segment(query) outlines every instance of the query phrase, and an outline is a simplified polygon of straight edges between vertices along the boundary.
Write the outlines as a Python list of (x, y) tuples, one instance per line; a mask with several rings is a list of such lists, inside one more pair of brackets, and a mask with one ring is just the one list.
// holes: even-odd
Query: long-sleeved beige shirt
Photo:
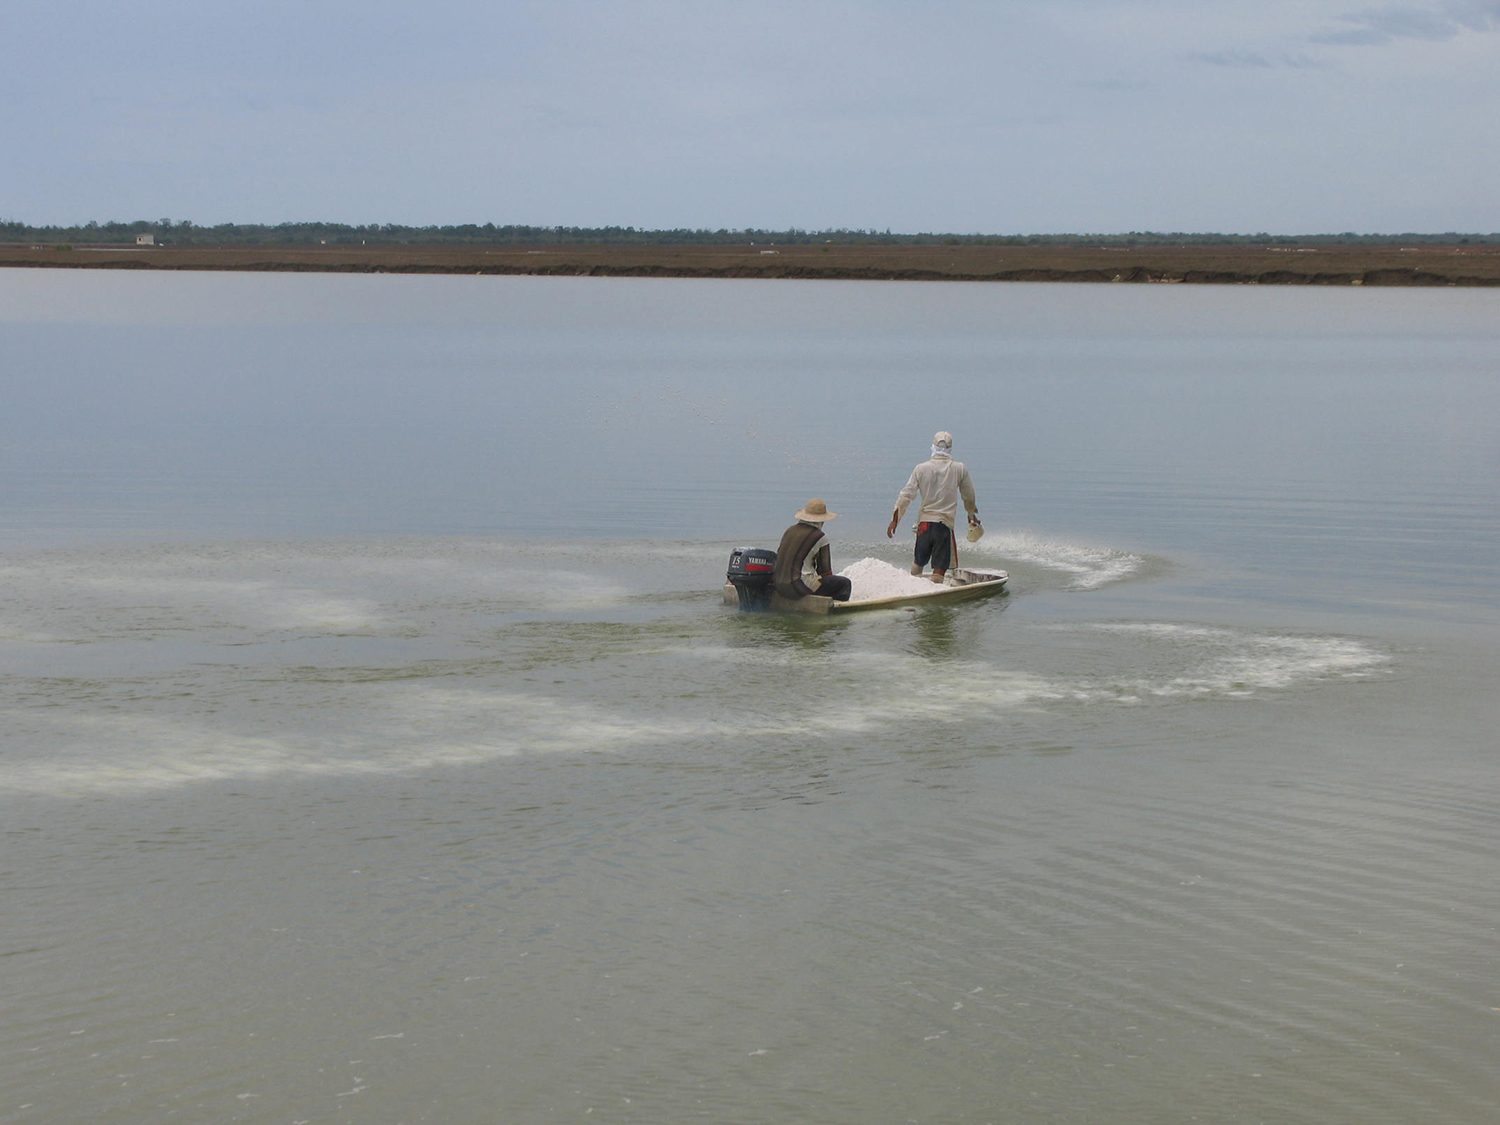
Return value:
[(899, 493), (895, 508), (896, 519), (900, 519), (919, 491), (924, 499), (917, 517), (918, 522), (942, 522), (951, 528), (955, 527), (958, 502), (961, 495), (967, 512), (972, 514), (977, 511), (973, 482), (964, 464), (945, 456), (935, 456), (915, 467), (906, 485)]

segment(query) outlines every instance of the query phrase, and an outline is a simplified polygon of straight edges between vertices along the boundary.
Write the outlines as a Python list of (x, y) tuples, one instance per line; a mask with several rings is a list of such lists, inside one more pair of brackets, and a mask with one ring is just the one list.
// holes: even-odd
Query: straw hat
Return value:
[(828, 521), (836, 517), (837, 513), (829, 512), (824, 501), (818, 497), (808, 501), (804, 509), (798, 511), (795, 518), (801, 521), (819, 523)]

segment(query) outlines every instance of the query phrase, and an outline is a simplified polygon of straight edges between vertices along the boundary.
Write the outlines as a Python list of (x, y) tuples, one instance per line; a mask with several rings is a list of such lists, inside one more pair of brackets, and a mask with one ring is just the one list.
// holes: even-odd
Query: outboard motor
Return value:
[(744, 612), (764, 609), (768, 607), (773, 590), (773, 575), (776, 559), (776, 551), (767, 549), (742, 547), (732, 550), (728, 567), (727, 580), (738, 593), (740, 610)]

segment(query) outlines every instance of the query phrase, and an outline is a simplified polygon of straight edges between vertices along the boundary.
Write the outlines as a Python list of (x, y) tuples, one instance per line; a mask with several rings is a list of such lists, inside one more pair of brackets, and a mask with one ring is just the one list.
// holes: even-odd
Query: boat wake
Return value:
[(1014, 586), (1017, 579), (1029, 585), (1050, 585), (1062, 579), (1063, 588), (1074, 590), (1095, 590), (1148, 575), (1162, 568), (1162, 561), (1149, 556), (1116, 549), (1055, 542), (1029, 532), (989, 533), (976, 544), (960, 543), (960, 557), (970, 563), (999, 564), (1012, 572)]
[[(947, 660), (935, 677), (930, 655), (855, 649), (831, 658), (825, 644), (851, 633), (816, 631), (762, 617), (751, 644), (689, 643), (639, 627), (538, 627), (549, 653), (512, 661), (483, 659), (386, 668), (301, 667), (270, 676), (242, 666), (199, 667), (192, 697), (176, 697), (136, 681), (32, 685), (37, 696), (66, 690), (70, 708), (0, 707), (0, 719), (27, 733), (30, 752), (14, 754), (0, 783), (0, 793), (62, 796), (136, 793), (213, 782), (403, 774), (549, 754), (628, 753), (695, 757), (750, 739), (772, 746), (887, 738), (940, 723), (974, 746), (997, 746), (1044, 714), (1049, 725), (1112, 708), (1168, 707), (1185, 702), (1243, 700), (1337, 682), (1363, 681), (1388, 671), (1389, 657), (1357, 639), (1162, 623), (1094, 623), (1042, 627), (1057, 640), (1003, 662)], [(610, 658), (628, 650), (629, 662)]]
[[(0, 622), (0, 720), (11, 735), (0, 752), (0, 795), (124, 794), (235, 780), (399, 774), (552, 753), (628, 752), (695, 757), (739, 739), (907, 742), (906, 727), (941, 722), (978, 747), (1029, 721), (1094, 723), (1117, 706), (1171, 708), (1182, 701), (1239, 700), (1383, 674), (1390, 659), (1368, 643), (1346, 637), (1163, 622), (1011, 622), (1002, 635), (985, 629), (995, 614), (872, 614), (832, 630), (793, 616), (724, 614), (691, 585), (721, 554), (704, 544), (667, 563), (608, 544), (569, 545), (546, 554), (485, 541), (246, 544), (41, 553), (0, 564), (9, 591)], [(1149, 573), (1150, 557), (996, 534), (964, 550), (964, 563), (998, 562), (1035, 588), (1094, 589)], [(896, 564), (870, 556), (846, 567), (861, 595), (931, 588)]]
[[(1170, 563), (1162, 557), (1114, 548), (1055, 541), (1025, 530), (988, 533), (976, 543), (958, 540), (958, 566), (996, 567), (1010, 573), (1012, 589), (1057, 589), (1073, 591), (1092, 591), (1131, 581), (1157, 576), (1170, 570)], [(910, 546), (902, 547), (899, 566), (887, 563), (896, 578), (871, 565), (892, 556), (890, 545), (882, 541), (842, 541), (834, 540), (834, 554), (863, 551), (872, 553), (839, 572), (846, 576), (895, 585), (899, 577), (909, 578)], [(893, 589), (891, 593), (910, 593), (910, 589)]]

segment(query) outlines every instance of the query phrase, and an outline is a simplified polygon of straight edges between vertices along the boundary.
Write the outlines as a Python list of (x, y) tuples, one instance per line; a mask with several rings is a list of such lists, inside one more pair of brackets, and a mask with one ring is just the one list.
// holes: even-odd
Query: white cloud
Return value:
[(1337, 22), (1347, 26), (1315, 32), (1308, 37), (1311, 43), (1335, 46), (1385, 45), (1404, 38), (1438, 42), (1452, 39), (1467, 31), (1483, 32), (1500, 30), (1500, 4), (1490, 0), (1448, 0), (1442, 3), (1422, 6), (1408, 5), (1380, 7), (1336, 16)]
[(850, 227), (911, 230), (1320, 229), (1494, 227), (1494, 212), (1471, 185), (1494, 161), (1454, 138), (1485, 136), (1500, 80), (1490, 33), (1500, 28), (1497, 0), (1446, 0), (1350, 9), (1344, 0), (1270, 0), (1250, 7), (1169, 0), (1021, 0), (917, 6), (881, 0), (812, 0), (747, 7), (714, 0), (514, 0), (498, 6), (474, 0), (301, 6), (270, 0), (251, 17), (173, 0), (90, 4), (87, 20), (70, 8), (25, 0), (11, 37), (35, 45), (0, 72), (3, 216), (43, 223), (169, 215), (201, 223), (326, 218), (354, 222)]

